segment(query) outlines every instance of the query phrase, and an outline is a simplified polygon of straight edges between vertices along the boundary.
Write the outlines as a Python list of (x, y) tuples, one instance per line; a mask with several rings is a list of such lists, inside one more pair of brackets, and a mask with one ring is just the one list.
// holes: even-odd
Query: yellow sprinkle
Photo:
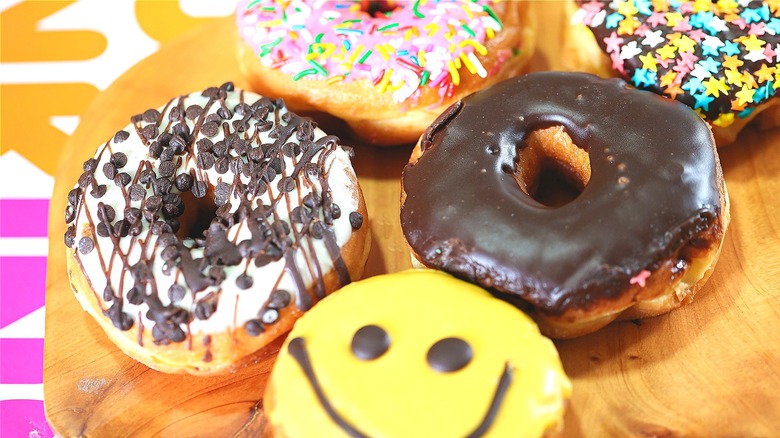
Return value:
[(462, 65), (460, 58), (455, 58), (454, 60), (454, 64), (457, 69), (460, 69)]
[(440, 29), (438, 25), (434, 23), (430, 23), (426, 25), (425, 25), (423, 29), (428, 32), (428, 36), (434, 36), (438, 31)]
[(289, 34), (292, 40), (295, 41), (299, 38), (298, 33), (294, 31), (289, 31)]
[(426, 65), (425, 54), (427, 53), (422, 49), (421, 48), (418, 52), (417, 56), (419, 64), (421, 67), (425, 67)]
[(476, 69), (467, 56), (464, 52), (461, 52), (460, 56), (460, 60), (461, 58), (463, 64), (471, 74), (476, 74)]
[(732, 113), (722, 113), (716, 120), (712, 122), (714, 126), (723, 127), (727, 127), (733, 123), (734, 121), (734, 114)]
[(486, 35), (488, 39), (492, 39), (495, 37), (495, 33), (493, 29), (489, 27), (488, 27), (484, 30), (486, 30)]
[(342, 75), (338, 76), (334, 76), (326, 80), (325, 83), (326, 85), (330, 85), (334, 83), (339, 82), (344, 80), (344, 76)]
[[(390, 70), (386, 71), (379, 85), (379, 93), (382, 94), (386, 91), (389, 83), (390, 76), (392, 75), (393, 71), (392, 69), (388, 69)], [(381, 46), (376, 46), (379, 47)]]
[(282, 24), (282, 20), (280, 19), (274, 19), (276, 20), (272, 20), (258, 23), (255, 25), (259, 28), (264, 28), (276, 26)]
[(347, 72), (352, 70), (353, 66), (353, 63), (349, 62), (345, 62), (345, 63), (340, 64), (340, 67)]
[(447, 64), (451, 78), (451, 82), (456, 86), (458, 86), (460, 82), (460, 79), (459, 74), (455, 66), (455, 65), (452, 61), (448, 61)]
[(445, 37), (449, 40), (454, 37), (457, 33), (457, 31), (453, 25), (452, 24), (448, 24), (449, 32), (445, 34)]
[(360, 44), (354, 48), (353, 54), (349, 57), (349, 63), (354, 64), (358, 58), (364, 48), (364, 44)]
[(376, 49), (380, 54), (386, 61), (389, 61), (390, 57), (386, 50), (384, 45), (382, 44), (380, 44), (375, 46)]
[(481, 44), (475, 40), (471, 39), (468, 39), (463, 41), (459, 43), (459, 48), (463, 48), (468, 45), (474, 47), (479, 54), (482, 55), (486, 55), (487, 53), (487, 49)]
[(470, 20), (474, 18), (473, 14), (469, 8), (468, 9), (467, 5), (463, 4), (462, 7), (462, 8), (467, 14)]

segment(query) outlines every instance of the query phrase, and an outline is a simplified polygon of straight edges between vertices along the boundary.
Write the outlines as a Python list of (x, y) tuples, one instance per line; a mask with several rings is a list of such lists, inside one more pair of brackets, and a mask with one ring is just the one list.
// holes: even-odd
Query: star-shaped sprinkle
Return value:
[(702, 109), (705, 111), (709, 111), (709, 104), (716, 99), (705, 94), (697, 94), (693, 95), (695, 102), (694, 109)]
[(660, 44), (664, 42), (665, 40), (661, 35), (662, 32), (659, 30), (655, 31), (649, 31), (645, 33), (645, 38), (641, 41), (642, 45), (648, 46), (653, 48)]
[(604, 39), (606, 46), (606, 50), (608, 53), (617, 52), (620, 50), (620, 45), (624, 42), (623, 38), (618, 37), (616, 32), (612, 32), (610, 36)]
[(726, 83), (724, 78), (717, 79), (713, 77), (711, 77), (706, 80), (702, 82), (705, 87), (705, 94), (707, 95), (714, 96), (715, 98), (719, 97), (721, 93), (727, 94), (730, 88)]
[(771, 81), (775, 72), (776, 68), (767, 66), (766, 64), (762, 64), (761, 68), (754, 73), (755, 77), (756, 77), (759, 84), (767, 81)]

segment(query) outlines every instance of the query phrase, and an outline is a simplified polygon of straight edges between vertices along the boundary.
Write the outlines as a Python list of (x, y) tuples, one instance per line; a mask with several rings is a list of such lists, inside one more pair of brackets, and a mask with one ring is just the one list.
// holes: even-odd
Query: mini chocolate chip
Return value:
[(86, 236), (84, 236), (79, 240), (78, 244), (79, 252), (82, 254), (89, 254), (94, 248), (94, 242), (90, 237)]
[(102, 297), (105, 302), (109, 302), (114, 300), (114, 294), (113, 289), (110, 284), (107, 284), (104, 289), (103, 292)]
[(204, 97), (212, 98), (217, 96), (219, 90), (215, 87), (208, 87), (200, 94)]
[(197, 152), (199, 153), (212, 151), (214, 146), (213, 142), (207, 138), (202, 138), (196, 143), (197, 147)]
[(104, 174), (108, 179), (112, 180), (116, 177), (117, 172), (116, 168), (112, 163), (108, 162), (104, 164), (102, 169)]
[(363, 223), (363, 215), (356, 211), (350, 213), (349, 218), (350, 223), (353, 229), (360, 229)]
[(176, 153), (176, 150), (172, 147), (165, 147), (162, 151), (160, 155), (159, 159), (163, 161), (172, 161)]
[(71, 222), (75, 219), (76, 215), (76, 209), (71, 205), (67, 205), (65, 211), (65, 220), (66, 224)]
[(178, 284), (174, 284), (169, 287), (168, 292), (168, 296), (172, 303), (178, 303), (182, 301), (186, 295), (186, 291), (184, 287)]
[(134, 207), (126, 207), (124, 211), (124, 217), (129, 223), (134, 224), (140, 222), (141, 214), (141, 209)]
[(69, 248), (73, 248), (72, 247), (75, 242), (75, 238), (76, 234), (75, 230), (75, 226), (72, 225), (68, 227), (68, 228), (64, 234), (64, 241), (65, 245)]
[(212, 283), (216, 285), (221, 284), (225, 280), (226, 276), (223, 266), (211, 266), (208, 272), (208, 276)]
[(324, 235), (324, 227), (320, 221), (314, 221), (310, 224), (309, 229), (309, 233), (312, 238), (317, 239), (321, 239)]
[(117, 152), (113, 154), (112, 155), (110, 161), (118, 169), (123, 168), (127, 163), (128, 160), (127, 155), (121, 152)]
[(160, 164), (158, 171), (161, 177), (165, 177), (167, 178), (173, 176), (177, 168), (176, 164), (171, 161), (165, 161)]
[(207, 123), (213, 122), (217, 124), (218, 126), (221, 121), (221, 117), (215, 113), (212, 113), (207, 115), (204, 122)]
[(391, 341), (387, 332), (379, 326), (373, 325), (367, 325), (362, 327), (354, 334), (351, 345), (351, 352), (358, 358), (367, 361), (376, 359), (384, 354), (389, 349)]
[(213, 122), (207, 122), (209, 123), (204, 123), (201, 128), (201, 133), (207, 137), (213, 137), (217, 135), (219, 131), (219, 127), (217, 123)]
[(90, 173), (85, 171), (79, 178), (78, 182), (78, 186), (83, 189), (87, 187), (91, 183), (93, 179), (93, 175)]
[(148, 109), (142, 114), (143, 120), (144, 122), (151, 123), (156, 123), (160, 116), (160, 112), (155, 109)]
[(233, 148), (238, 155), (245, 155), (247, 152), (247, 145), (246, 141), (240, 138), (237, 138), (233, 141), (232, 146)]
[(234, 91), (234, 86), (233, 82), (229, 81), (224, 83), (219, 87), (219, 89), (228, 92), (230, 92)]
[(267, 168), (265, 174), (264, 172), (263, 178), (266, 182), (270, 183), (271, 182), (276, 178), (277, 174), (275, 170), (274, 169), (269, 167), (270, 168)]
[(104, 195), (105, 195), (107, 189), (106, 185), (102, 184), (92, 188), (91, 192), (90, 190), (90, 194), (95, 198), (100, 198)]
[(81, 195), (81, 190), (78, 186), (70, 191), (69, 192), (67, 196), (68, 204), (74, 206), (76, 206), (78, 202)]
[(197, 198), (201, 198), (205, 197), (207, 189), (206, 183), (202, 181), (195, 181), (195, 182), (191, 190), (193, 195)]
[(215, 200), (216, 205), (219, 206), (223, 205), (228, 202), (230, 194), (230, 185), (224, 182), (219, 182), (216, 186), (214, 190)]
[(282, 148), (282, 151), (285, 156), (289, 157), (293, 157), (299, 155), (301, 150), (300, 145), (296, 143), (291, 142), (287, 142)]
[(285, 290), (281, 289), (277, 289), (271, 294), (268, 305), (270, 308), (281, 309), (286, 307), (290, 304), (291, 300), (291, 296), (289, 292)]
[(97, 215), (98, 219), (102, 222), (112, 222), (115, 218), (116, 214), (115, 209), (111, 206), (100, 203), (97, 210)]
[(166, 218), (167, 219), (171, 219), (176, 218), (180, 216), (184, 213), (185, 207), (183, 203), (177, 204), (164, 204), (162, 211)]
[(154, 141), (156, 142), (151, 143), (149, 147), (149, 153), (151, 157), (156, 158), (160, 158), (161, 155), (163, 151), (163, 147), (161, 143)]
[(93, 173), (96, 169), (98, 163), (96, 159), (94, 158), (90, 158), (83, 163), (83, 171)]
[(303, 197), (303, 205), (310, 208), (310, 209), (314, 209), (320, 205), (320, 200), (319, 196), (315, 193), (312, 192)]
[(213, 146), (212, 151), (217, 157), (221, 157), (225, 155), (227, 151), (228, 147), (224, 140), (223, 142), (223, 140), (216, 142)]
[(131, 201), (139, 201), (143, 200), (147, 193), (146, 189), (140, 184), (137, 183), (130, 186), (128, 190), (129, 197)]
[(185, 192), (191, 189), (193, 184), (193, 177), (186, 173), (182, 173), (177, 175), (175, 179), (175, 185), (178, 190), (182, 192)]
[(223, 107), (221, 107), (217, 110), (217, 114), (224, 119), (229, 119), (233, 116), (232, 115), (231, 111), (227, 108)]
[(441, 372), (452, 372), (457, 371), (465, 367), (471, 360), (473, 356), (473, 351), (470, 345), (464, 340), (459, 338), (452, 337), (441, 339), (431, 346), (426, 357), (428, 364), (435, 370)]
[(175, 122), (180, 120), (182, 112), (181, 107), (177, 106), (172, 108), (169, 114), (169, 120), (173, 121)]
[(173, 126), (173, 132), (174, 136), (178, 136), (185, 141), (185, 146), (189, 142), (190, 134), (190, 128), (186, 123), (182, 122), (183, 123), (178, 123)]
[(161, 208), (163, 203), (161, 196), (155, 195), (156, 196), (151, 196), (146, 199), (145, 209), (152, 212), (157, 212)]
[(283, 193), (287, 193), (291, 192), (295, 190), (296, 184), (296, 180), (291, 177), (285, 177), (280, 179), (277, 185), (278, 190)]
[(248, 129), (248, 125), (246, 121), (242, 120), (235, 120), (231, 123), (233, 127), (236, 132), (244, 132)]
[(291, 212), (290, 216), (290, 220), (294, 223), (300, 224), (308, 221), (309, 217), (308, 210), (300, 206), (296, 206)]
[(122, 172), (116, 175), (114, 179), (114, 183), (118, 186), (124, 186), (128, 185), (131, 181), (132, 179), (128, 173)]
[(131, 304), (136, 305), (140, 305), (144, 300), (144, 295), (143, 290), (140, 285), (135, 285), (127, 291), (126, 295), (127, 301)]
[(243, 273), (238, 276), (236, 280), (236, 284), (238, 288), (244, 290), (248, 289), (253, 286), (253, 281), (252, 277), (244, 273)]
[(123, 219), (121, 219), (114, 223), (113, 228), (113, 235), (117, 237), (126, 237), (128, 234), (130, 226), (130, 223)]
[(187, 143), (185, 139), (180, 135), (177, 134), (170, 140), (169, 145), (170, 147), (174, 148), (177, 153), (184, 151), (186, 149)]
[(204, 170), (210, 169), (214, 164), (215, 160), (213, 155), (208, 152), (204, 152), (206, 153), (201, 153), (197, 155), (197, 163), (198, 167)]
[(206, 301), (201, 301), (196, 304), (194, 311), (193, 310), (194, 317), (200, 320), (205, 320), (209, 318), (214, 312), (216, 310), (213, 303)]
[(230, 162), (230, 168), (233, 173), (237, 175), (243, 173), (245, 168), (243, 160), (239, 157), (233, 157)]
[(279, 318), (279, 314), (278, 310), (272, 308), (268, 308), (270, 309), (267, 309), (262, 313), (261, 320), (264, 324), (271, 324), (275, 323), (278, 319)]
[(224, 156), (216, 160), (214, 167), (215, 171), (219, 174), (224, 174), (228, 172), (229, 170), (230, 161), (228, 157)]
[(153, 124), (148, 124), (150, 125), (147, 125), (142, 128), (142, 132), (143, 136), (147, 139), (153, 139), (157, 137), (159, 131), (157, 126)]
[(245, 325), (245, 329), (250, 336), (257, 336), (264, 332), (264, 328), (261, 322), (255, 319), (247, 321)]
[(109, 227), (106, 223), (102, 222), (96, 226), (96, 231), (99, 237), (108, 237), (110, 236), (110, 232)]
[(169, 261), (174, 260), (179, 258), (180, 252), (176, 245), (167, 245), (161, 252), (161, 258), (165, 261)]
[(173, 185), (172, 181), (167, 178), (161, 177), (156, 179), (152, 185), (155, 195), (162, 196), (169, 193)]
[(130, 121), (131, 119), (131, 123), (136, 124), (140, 123), (143, 119), (143, 117), (141, 114), (138, 114), (131, 116)]
[(130, 135), (128, 131), (121, 130), (117, 132), (113, 138), (114, 143), (121, 143), (128, 139)]
[(153, 182), (156, 177), (156, 173), (153, 170), (149, 169), (145, 169), (140, 172), (139, 181), (138, 179), (139, 183), (144, 184), (148, 184)]
[(338, 219), (341, 215), (341, 211), (339, 206), (335, 203), (333, 203), (331, 207), (331, 215), (333, 219)]
[(188, 107), (187, 108), (185, 112), (187, 118), (191, 120), (194, 120), (198, 118), (202, 113), (203, 109), (201, 106), (197, 105), (192, 105)]

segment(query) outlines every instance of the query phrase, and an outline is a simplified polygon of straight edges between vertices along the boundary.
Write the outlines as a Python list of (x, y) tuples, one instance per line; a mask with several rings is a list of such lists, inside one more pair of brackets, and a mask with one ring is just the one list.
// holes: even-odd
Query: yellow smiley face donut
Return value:
[(298, 320), (279, 355), (267, 387), (264, 402), (275, 437), (345, 436), (350, 437), (447, 437), (548, 436), (560, 431), (566, 402), (571, 392), (571, 385), (562, 368), (556, 349), (550, 340), (543, 337), (531, 319), (514, 307), (493, 297), (483, 289), (440, 272), (428, 270), (410, 270), (403, 272), (373, 277), (350, 285), (324, 300)]

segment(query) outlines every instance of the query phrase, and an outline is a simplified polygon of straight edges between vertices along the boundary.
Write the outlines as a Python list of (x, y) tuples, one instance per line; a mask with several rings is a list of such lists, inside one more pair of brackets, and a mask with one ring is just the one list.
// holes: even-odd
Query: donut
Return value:
[(274, 437), (348, 436), (355, 437), (509, 436), (530, 437), (555, 436), (563, 427), (563, 416), (571, 391), (571, 384), (564, 372), (553, 343), (541, 335), (533, 321), (515, 307), (493, 297), (485, 290), (441, 272), (430, 270), (409, 270), (373, 277), (353, 283), (328, 297), (296, 322), (275, 362), (264, 397), (264, 405)]
[[(634, 319), (658, 315), (690, 302), (712, 272), (730, 219), (727, 193), (711, 133), (705, 122), (686, 106), (646, 91), (636, 90), (621, 79), (603, 79), (586, 73), (540, 72), (502, 82), (454, 104), (424, 132), (403, 172), (400, 220), (404, 236), (415, 263), (445, 271), (489, 289), (533, 313), (545, 335), (564, 339), (592, 332), (616, 319)], [(560, 189), (541, 197), (542, 186), (555, 187), (555, 183), (572, 186), (573, 198)]]
[(97, 148), (95, 155), (84, 162), (83, 172), (69, 194), (65, 217), (68, 227), (64, 237), (69, 280), (78, 301), (123, 352), (152, 368), (166, 373), (219, 374), (244, 366), (256, 353), (290, 330), (295, 319), (332, 291), (361, 276), (370, 244), (366, 208), (351, 162), (351, 150), (334, 137), (324, 134), (313, 121), (288, 111), (281, 100), (275, 101), (227, 84), (174, 98), (161, 107), (131, 117), (131, 123)]
[(567, 4), (571, 25), (566, 27), (562, 57), (568, 68), (608, 76), (619, 76), (636, 86), (685, 103), (711, 124), (718, 146), (733, 143), (740, 131), (755, 117), (760, 119), (756, 124), (764, 128), (780, 126), (780, 108), (775, 97), (780, 71), (777, 64), (780, 58), (780, 8), (768, 1), (647, 1), (603, 2), (578, 0)]
[(415, 142), (426, 127), (453, 102), (483, 87), (520, 73), (533, 53), (534, 43), (527, 2), (500, 2), (493, 0), (401, 1), (240, 0), (237, 7), (240, 64), (253, 89), (264, 95), (283, 97), (292, 110), (324, 112), (343, 120), (365, 141), (377, 145), (390, 145)]

